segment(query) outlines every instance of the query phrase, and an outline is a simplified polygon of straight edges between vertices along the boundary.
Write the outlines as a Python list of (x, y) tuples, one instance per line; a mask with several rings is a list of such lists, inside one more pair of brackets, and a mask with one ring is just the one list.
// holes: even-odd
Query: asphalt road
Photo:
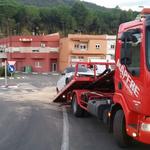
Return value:
[(61, 146), (62, 132), (62, 112), (57, 109), (55, 109), (55, 106), (50, 106), (46, 104), (45, 105), (40, 103), (31, 102), (27, 103), (26, 102), (18, 103), (20, 102), (1, 101), (0, 104), (0, 150), (60, 150)]
[[(112, 134), (108, 133), (107, 128), (99, 121), (94, 117), (91, 116), (83, 118), (77, 118), (73, 116), (71, 112), (70, 107), (66, 106), (62, 106), (51, 102), (53, 97), (56, 93), (54, 92), (55, 88), (56, 81), (59, 76), (55, 76), (27, 75), (19, 75), (24, 78), (12, 80), (8, 81), (12, 85), (16, 85), (19, 87), (11, 88), (0, 88), (0, 150), (121, 150), (115, 143), (114, 139)], [(135, 142), (131, 148), (127, 148), (126, 150), (146, 150), (150, 149), (150, 146), (142, 144)], [(4, 81), (0, 81), (1, 85)]]

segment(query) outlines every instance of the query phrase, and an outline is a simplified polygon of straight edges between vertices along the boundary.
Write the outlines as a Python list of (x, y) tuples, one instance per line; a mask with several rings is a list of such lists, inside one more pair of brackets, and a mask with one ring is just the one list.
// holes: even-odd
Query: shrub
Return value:
[[(0, 77), (4, 77), (5, 75), (5, 67), (0, 67)], [(7, 70), (7, 76), (11, 76), (11, 75)]]
[(5, 76), (5, 68), (4, 67), (0, 67), (0, 75), (1, 77)]

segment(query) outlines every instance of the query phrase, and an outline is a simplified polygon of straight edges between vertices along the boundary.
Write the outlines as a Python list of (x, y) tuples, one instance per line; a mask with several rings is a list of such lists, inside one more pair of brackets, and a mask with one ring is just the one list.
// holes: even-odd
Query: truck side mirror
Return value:
[(122, 33), (121, 37), (118, 39), (121, 40), (123, 42), (135, 42), (133, 43), (137, 42), (137, 39), (134, 35), (134, 34), (139, 33), (141, 33), (141, 30), (139, 29), (132, 29), (127, 31), (123, 33)]
[(132, 38), (131, 40), (132, 34), (129, 32), (125, 32), (121, 35), (120, 40), (123, 42), (128, 42), (132, 40)]

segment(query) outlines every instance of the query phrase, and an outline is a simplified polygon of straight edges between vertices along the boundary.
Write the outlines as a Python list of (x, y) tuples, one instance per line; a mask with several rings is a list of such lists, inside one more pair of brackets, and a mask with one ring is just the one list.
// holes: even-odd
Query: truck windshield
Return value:
[(146, 60), (148, 69), (150, 72), (150, 27), (149, 25), (146, 29)]

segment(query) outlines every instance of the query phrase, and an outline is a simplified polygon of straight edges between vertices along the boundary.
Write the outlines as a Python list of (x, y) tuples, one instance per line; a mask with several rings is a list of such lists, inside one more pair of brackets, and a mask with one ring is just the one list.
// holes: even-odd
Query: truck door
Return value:
[(142, 71), (141, 63), (142, 59), (141, 58), (142, 54), (141, 47), (142, 49), (141, 38), (141, 33), (140, 29), (131, 29), (122, 34), (122, 42), (120, 60), (120, 75), (121, 73), (119, 84), (121, 84), (120, 91), (124, 96), (130, 109), (132, 109), (136, 111), (140, 109), (141, 99), (141, 95), (143, 78)]

